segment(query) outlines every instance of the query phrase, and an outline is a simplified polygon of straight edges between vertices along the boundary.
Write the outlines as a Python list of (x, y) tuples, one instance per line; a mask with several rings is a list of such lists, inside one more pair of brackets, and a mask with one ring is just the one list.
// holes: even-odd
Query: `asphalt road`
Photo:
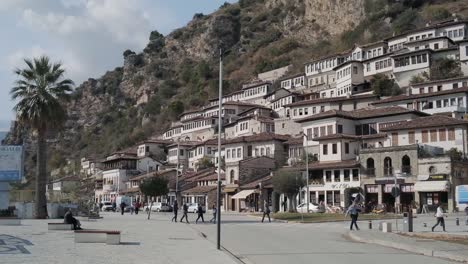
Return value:
[[(328, 264), (339, 263), (351, 264), (355, 263), (364, 264), (371, 263), (387, 264), (404, 263), (425, 264), (454, 263), (449, 261), (428, 257), (390, 248), (375, 245), (365, 244), (350, 241), (344, 236), (347, 232), (349, 223), (320, 223), (316, 224), (282, 223), (277, 222), (267, 223), (260, 223), (258, 218), (248, 216), (224, 214), (222, 223), (222, 246), (233, 255), (239, 259), (241, 263), (265, 264), (306, 263), (324, 263)], [(193, 224), (189, 225), (202, 233), (215, 245), (216, 239), (216, 225), (206, 223), (197, 225)], [(367, 228), (367, 222), (360, 222), (361, 228)], [(195, 215), (192, 215), (190, 220), (195, 220)]]

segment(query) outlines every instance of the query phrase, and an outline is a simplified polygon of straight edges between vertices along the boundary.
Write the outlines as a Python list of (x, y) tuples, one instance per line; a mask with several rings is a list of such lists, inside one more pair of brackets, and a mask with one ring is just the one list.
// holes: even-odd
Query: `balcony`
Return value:
[(362, 173), (368, 177), (375, 177), (376, 175), (376, 169), (374, 168), (367, 168), (363, 169)]
[(312, 186), (323, 186), (324, 184), (324, 183), (323, 179), (309, 179), (309, 185)]
[(393, 176), (393, 167), (384, 167), (384, 176)]
[(104, 186), (103, 184), (103, 191), (108, 192), (116, 191), (117, 188), (116, 185), (105, 184)]

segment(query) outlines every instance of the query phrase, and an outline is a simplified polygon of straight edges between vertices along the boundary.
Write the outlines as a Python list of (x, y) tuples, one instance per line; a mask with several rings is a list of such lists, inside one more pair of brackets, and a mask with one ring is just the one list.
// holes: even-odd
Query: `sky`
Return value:
[(47, 55), (55, 62), (62, 62), (66, 70), (66, 78), (70, 78), (78, 85), (89, 78), (97, 78), (107, 71), (123, 64), (123, 51), (127, 49), (139, 52), (148, 44), (149, 33), (153, 30), (157, 30), (165, 35), (177, 28), (182, 27), (188, 23), (195, 13), (209, 14), (223, 4), (226, 0), (0, 0), (0, 31), (2, 35), (0, 43), (0, 131), (5, 131), (9, 129), (10, 122), (14, 117), (13, 107), (14, 103), (10, 98), (9, 92), (16, 78), (13, 71), (24, 66), (23, 59)]

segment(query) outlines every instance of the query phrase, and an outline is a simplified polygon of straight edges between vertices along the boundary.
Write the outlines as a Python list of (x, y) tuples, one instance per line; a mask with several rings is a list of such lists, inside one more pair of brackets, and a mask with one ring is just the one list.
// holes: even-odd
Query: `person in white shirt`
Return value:
[(445, 228), (445, 224), (444, 217), (445, 216), (444, 211), (441, 205), (439, 203), (437, 209), (435, 216), (437, 218), (437, 222), (432, 228), (432, 232), (434, 232), (435, 227), (436, 227), (440, 224), (442, 227), (444, 232), (446, 232)]

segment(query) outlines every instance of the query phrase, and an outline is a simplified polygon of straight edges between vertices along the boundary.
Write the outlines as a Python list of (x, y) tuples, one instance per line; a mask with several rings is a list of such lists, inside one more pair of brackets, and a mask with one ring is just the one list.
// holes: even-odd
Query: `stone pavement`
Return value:
[[(372, 221), (373, 230), (368, 230), (368, 223), (361, 225), (361, 231), (356, 231), (348, 232), (348, 236), (355, 241), (372, 244), (376, 244), (393, 248), (403, 250), (428, 256), (436, 257), (464, 262), (468, 262), (468, 246), (459, 244), (433, 240), (439, 238), (464, 238), (468, 239), (468, 225), (466, 225), (466, 215), (460, 213), (456, 214), (450, 214), (445, 218), (446, 230), (448, 232), (443, 232), (441, 226), (436, 227), (434, 232), (431, 231), (432, 226), (436, 223), (436, 219), (432, 214), (422, 215), (417, 215), (413, 220), (413, 233), (403, 233), (403, 220), (380, 220)], [(393, 233), (387, 233), (379, 232), (377, 229), (380, 222), (388, 222), (392, 224)], [(458, 217), (459, 225), (455, 224)], [(404, 236), (397, 233), (405, 234)]]
[(95, 243), (85, 243), (75, 244), (73, 231), (47, 231), (47, 222), (62, 222), (58, 219), (50, 220), (23, 220), (21, 226), (0, 226), (0, 264), (23, 264), (27, 263), (36, 264), (102, 264), (118, 264), (122, 263), (129, 264), (135, 263), (142, 264), (158, 263), (169, 264), (201, 263), (222, 264), (236, 263), (234, 258), (222, 251), (216, 250), (215, 245), (203, 237), (189, 225), (178, 223), (171, 223), (168, 215), (159, 214), (152, 214), (152, 220), (147, 220), (145, 214), (135, 215), (126, 214), (122, 216), (117, 213), (103, 213), (104, 218), (93, 222), (82, 222), (83, 228), (88, 229), (121, 230), (122, 234), (121, 240), (122, 244), (117, 246)]

